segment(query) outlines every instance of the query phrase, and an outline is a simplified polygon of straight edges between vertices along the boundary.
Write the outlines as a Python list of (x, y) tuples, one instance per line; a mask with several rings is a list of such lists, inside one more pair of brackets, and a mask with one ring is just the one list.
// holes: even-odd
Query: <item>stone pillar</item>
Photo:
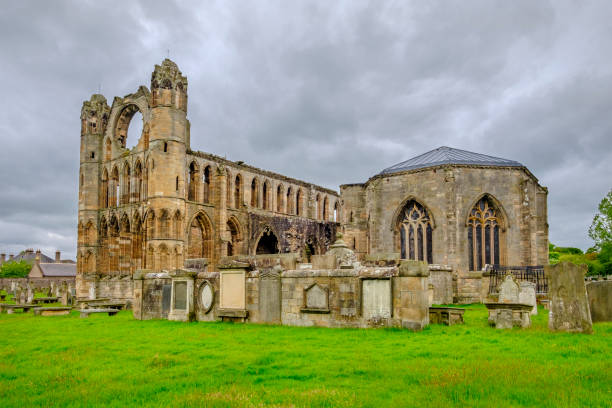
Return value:
[[(216, 230), (219, 231), (219, 237), (216, 241), (215, 244), (218, 250), (214, 252), (220, 255), (220, 257), (227, 256), (227, 243), (231, 241), (231, 235), (228, 230), (227, 225), (227, 202), (226, 198), (227, 194), (227, 171), (222, 167), (217, 170), (217, 179), (215, 183), (215, 192), (214, 197), (217, 210), (216, 223)], [(214, 265), (218, 263), (219, 259), (212, 259), (210, 263)]]
[(549, 324), (549, 329), (553, 331), (584, 332), (592, 335), (592, 324), (584, 278), (587, 270), (586, 265), (577, 265), (567, 262), (563, 262), (555, 265), (545, 265), (545, 272), (549, 279), (549, 295), (550, 301)]
[(133, 291), (132, 310), (134, 319), (142, 320), (142, 312), (143, 290), (143, 286), (145, 273), (141, 270), (137, 270), (133, 276), (133, 283), (134, 287)]
[(194, 292), (194, 286), (196, 273), (194, 272), (183, 270), (177, 270), (169, 274), (172, 280), (172, 291), (170, 311), (168, 316), (168, 320), (187, 321), (192, 321), (195, 319)]
[(393, 318), (399, 320), (401, 327), (414, 330), (420, 330), (429, 324), (429, 306), (428, 285), (429, 269), (427, 263), (422, 261), (402, 261), (399, 267), (399, 273), (397, 277), (393, 278)]

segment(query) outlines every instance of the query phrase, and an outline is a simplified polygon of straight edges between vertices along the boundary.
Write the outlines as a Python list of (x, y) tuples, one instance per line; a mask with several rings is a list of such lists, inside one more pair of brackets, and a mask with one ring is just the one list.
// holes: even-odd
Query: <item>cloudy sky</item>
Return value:
[(339, 184), (363, 181), (386, 167), (442, 145), (518, 160), (527, 166), (549, 190), (550, 241), (558, 245), (591, 246), (586, 232), (600, 200), (612, 186), (612, 2), (565, 1), (401, 1), (397, 2), (323, 1), (221, 1), (217, 2), (129, 1), (22, 1), (4, 2), (0, 16), (0, 252), (13, 253), (30, 246), (51, 254), (57, 248), (73, 258), (76, 251), (77, 185), (79, 158), (79, 118), (82, 102), (100, 89), (108, 100), (131, 93), (140, 85), (149, 85), (152, 68), (169, 54), (189, 80), (189, 118), (192, 124), (192, 147), (337, 189)]

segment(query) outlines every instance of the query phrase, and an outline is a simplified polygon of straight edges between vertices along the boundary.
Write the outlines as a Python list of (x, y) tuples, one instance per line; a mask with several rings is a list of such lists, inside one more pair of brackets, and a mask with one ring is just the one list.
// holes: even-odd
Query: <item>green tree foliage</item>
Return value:
[(24, 260), (20, 260), (19, 262), (11, 261), (3, 263), (0, 269), (0, 278), (20, 278), (27, 277), (32, 267), (29, 263)]
[(599, 213), (595, 215), (589, 230), (589, 237), (594, 240), (596, 248), (601, 250), (604, 245), (612, 245), (612, 189), (607, 195), (603, 198), (598, 207)]
[[(554, 264), (565, 261), (579, 265), (583, 264), (587, 265), (588, 270), (587, 274), (591, 276), (602, 275), (608, 274), (601, 259), (601, 254), (593, 251), (587, 252), (586, 254), (578, 248), (568, 247), (558, 247), (552, 244), (549, 244), (549, 260), (550, 264)], [(610, 248), (610, 255), (612, 255), (612, 245)]]

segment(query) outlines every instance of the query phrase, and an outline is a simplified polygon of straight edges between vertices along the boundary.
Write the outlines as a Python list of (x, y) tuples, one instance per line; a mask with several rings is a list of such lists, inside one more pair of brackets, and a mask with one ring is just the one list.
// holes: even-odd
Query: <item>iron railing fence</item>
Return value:
[(517, 281), (528, 281), (536, 284), (536, 294), (548, 294), (548, 279), (544, 273), (544, 267), (540, 265), (536, 266), (509, 266), (493, 265), (490, 270), (490, 277), (489, 294), (497, 294), (497, 289), (499, 285), (505, 278), (507, 274), (511, 273)]

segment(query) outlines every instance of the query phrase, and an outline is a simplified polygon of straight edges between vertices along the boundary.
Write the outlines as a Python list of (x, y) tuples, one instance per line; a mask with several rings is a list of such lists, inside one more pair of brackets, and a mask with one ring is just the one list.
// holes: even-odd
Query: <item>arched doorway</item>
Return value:
[(269, 227), (266, 227), (261, 235), (256, 247), (255, 255), (266, 254), (274, 254), (279, 253), (279, 243), (277, 237)]

